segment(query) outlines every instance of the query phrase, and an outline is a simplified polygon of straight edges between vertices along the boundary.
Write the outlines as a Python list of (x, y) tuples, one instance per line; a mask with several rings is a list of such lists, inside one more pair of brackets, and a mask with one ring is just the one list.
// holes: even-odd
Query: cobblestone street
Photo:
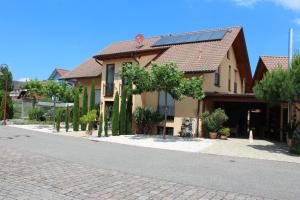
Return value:
[(37, 154), (27, 153), (22, 153), (11, 150), (0, 148), (0, 199), (26, 199), (30, 200), (39, 199), (55, 199), (59, 200), (76, 199), (137, 199), (141, 200), (150, 199), (187, 199), (191, 200), (196, 199), (237, 199), (241, 200), (245, 199), (264, 199), (247, 195), (210, 190), (203, 188), (155, 179), (142, 177), (120, 172), (93, 168), (82, 165), (48, 157)]

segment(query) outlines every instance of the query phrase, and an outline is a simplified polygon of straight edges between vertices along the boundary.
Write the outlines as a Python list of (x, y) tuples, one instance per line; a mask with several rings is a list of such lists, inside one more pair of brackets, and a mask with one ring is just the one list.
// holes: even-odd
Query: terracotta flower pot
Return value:
[(209, 132), (209, 135), (210, 139), (217, 139), (217, 132)]

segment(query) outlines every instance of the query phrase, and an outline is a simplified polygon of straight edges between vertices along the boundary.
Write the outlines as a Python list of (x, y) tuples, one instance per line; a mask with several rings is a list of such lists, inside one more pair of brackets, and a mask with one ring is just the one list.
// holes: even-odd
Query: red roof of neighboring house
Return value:
[(101, 75), (102, 71), (102, 64), (98, 62), (93, 58), (89, 58), (89, 59), (82, 63), (74, 69), (65, 74), (61, 79), (71, 79), (86, 78), (97, 77)]
[(61, 77), (65, 75), (65, 74), (69, 72), (69, 70), (67, 70), (59, 68), (55, 68), (55, 69), (51, 74), (48, 79), (48, 80), (52, 80), (56, 75), (57, 74)]
[(268, 70), (272, 70), (276, 68), (281, 67), (285, 69), (289, 68), (288, 67), (288, 57), (286, 56), (260, 56), (261, 59), (263, 63)]

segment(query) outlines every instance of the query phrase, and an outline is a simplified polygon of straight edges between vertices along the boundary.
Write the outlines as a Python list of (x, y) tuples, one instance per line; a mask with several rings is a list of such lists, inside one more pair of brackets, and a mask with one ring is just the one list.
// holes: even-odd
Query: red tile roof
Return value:
[(56, 68), (57, 73), (62, 77), (63, 76), (70, 71), (68, 70), (57, 68)]
[[(165, 51), (153, 62), (160, 63), (175, 62), (180, 70), (187, 72), (215, 71), (222, 61), (230, 47), (231, 47), (233, 43), (242, 29), (241, 27), (231, 27), (227, 28), (222, 28), (214, 30), (199, 31), (190, 33), (183, 33), (188, 34), (206, 32), (214, 31), (219, 30), (228, 30), (223, 39), (214, 41), (207, 41), (191, 43), (171, 45), (167, 46), (154, 47), (150, 46), (152, 45), (162, 37), (154, 37), (145, 39), (141, 48), (136, 48), (137, 44), (134, 40), (114, 43), (104, 49), (97, 55), (95, 57), (101, 60), (109, 55), (113, 55), (131, 52), (137, 53), (145, 51), (158, 50), (160, 49)], [(183, 35), (181, 34), (171, 34), (174, 35)]]
[(61, 79), (70, 79), (85, 78), (98, 77), (101, 75), (102, 71), (102, 65), (97, 62), (96, 61), (94, 58), (89, 58), (89, 59), (82, 63), (74, 69), (71, 71), (65, 74)]
[(279, 67), (282, 67), (284, 69), (288, 69), (288, 57), (286, 56), (260, 56), (260, 57), (262, 61), (265, 66), (269, 71), (275, 69)]

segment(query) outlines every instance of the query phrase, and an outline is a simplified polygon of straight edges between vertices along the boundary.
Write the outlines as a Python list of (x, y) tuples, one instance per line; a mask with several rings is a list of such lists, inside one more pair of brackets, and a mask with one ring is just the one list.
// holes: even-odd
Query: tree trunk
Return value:
[(166, 130), (167, 116), (167, 110), (168, 112), (167, 103), (167, 93), (165, 90), (165, 110), (164, 114), (165, 114), (164, 118), (164, 122), (163, 135), (163, 139), (166, 139)]

